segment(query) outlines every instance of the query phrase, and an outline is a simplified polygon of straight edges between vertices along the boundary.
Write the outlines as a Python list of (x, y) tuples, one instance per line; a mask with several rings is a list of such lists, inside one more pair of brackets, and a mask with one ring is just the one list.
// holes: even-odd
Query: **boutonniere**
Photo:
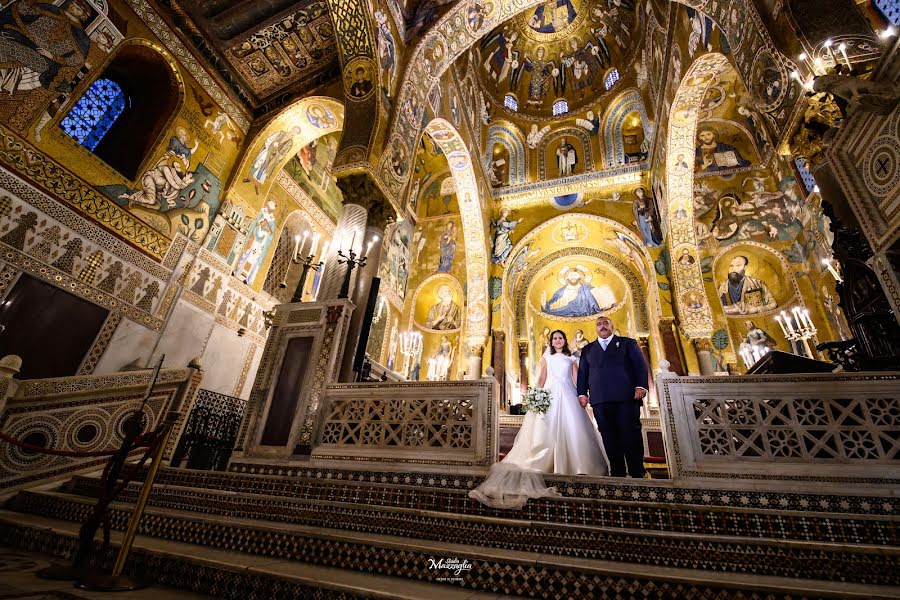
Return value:
[(616, 343), (616, 348), (618, 348), (620, 343), (618, 340)]

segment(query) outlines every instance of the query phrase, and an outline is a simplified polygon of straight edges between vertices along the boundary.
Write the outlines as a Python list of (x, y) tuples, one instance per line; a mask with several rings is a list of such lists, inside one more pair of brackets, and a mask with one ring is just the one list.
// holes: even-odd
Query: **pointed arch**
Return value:
[(250, 141), (238, 167), (232, 172), (232, 179), (226, 197), (234, 194), (248, 202), (256, 199), (259, 204), (265, 199), (278, 174), (291, 157), (312, 141), (330, 133), (343, 130), (344, 108), (341, 103), (329, 97), (309, 96), (296, 101), (265, 125), (259, 133)]
[[(667, 141), (666, 185), (668, 193), (667, 209), (669, 228), (669, 240), (671, 256), (679, 256), (685, 249), (693, 256), (699, 256), (694, 218), (693, 189), (695, 162), (695, 141), (701, 103), (709, 88), (717, 77), (731, 68), (728, 58), (721, 53), (710, 53), (700, 57), (692, 64), (677, 88), (670, 112)], [(673, 266), (672, 278), (675, 302), (678, 307), (683, 331), (690, 338), (708, 338), (714, 330), (714, 321), (705, 288), (699, 260), (686, 265), (678, 264)]]
[(455, 186), (460, 209), (464, 242), (466, 249), (466, 312), (467, 334), (469, 342), (476, 345), (484, 344), (489, 328), (487, 286), (487, 256), (483, 202), (479, 195), (473, 164), (469, 150), (453, 125), (444, 119), (435, 118), (425, 127), (425, 131), (440, 147), (448, 161)]
[(644, 140), (653, 140), (654, 125), (648, 116), (642, 99), (638, 90), (632, 89), (621, 93), (611, 104), (604, 119), (603, 133), (605, 153), (604, 157), (608, 167), (625, 163), (622, 127), (626, 116), (635, 110), (640, 116), (644, 133)]

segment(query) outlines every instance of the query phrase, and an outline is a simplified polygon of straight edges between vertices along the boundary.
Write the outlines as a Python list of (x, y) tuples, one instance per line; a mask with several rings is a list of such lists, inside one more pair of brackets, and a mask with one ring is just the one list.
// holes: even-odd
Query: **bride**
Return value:
[(597, 427), (579, 402), (576, 390), (578, 363), (569, 350), (565, 333), (559, 330), (551, 333), (550, 346), (540, 361), (537, 385), (549, 389), (551, 404), (546, 414), (527, 412), (512, 448), (503, 461), (493, 464), (486, 480), (477, 488), (469, 492), (469, 496), (489, 506), (497, 508), (522, 508), (528, 499), (561, 495), (552, 487), (546, 487), (542, 473), (603, 476), (608, 474), (607, 463)]

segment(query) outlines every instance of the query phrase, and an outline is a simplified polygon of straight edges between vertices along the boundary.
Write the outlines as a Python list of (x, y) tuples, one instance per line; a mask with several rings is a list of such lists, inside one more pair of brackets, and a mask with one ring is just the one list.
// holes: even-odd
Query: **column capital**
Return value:
[(691, 340), (697, 352), (706, 351), (713, 351), (713, 346), (711, 340), (704, 338), (695, 338)]
[(337, 181), (337, 185), (343, 196), (343, 203), (360, 205), (367, 210), (367, 225), (377, 227), (383, 231), (386, 225), (396, 219), (396, 214), (388, 199), (370, 174), (365, 172), (342, 175)]

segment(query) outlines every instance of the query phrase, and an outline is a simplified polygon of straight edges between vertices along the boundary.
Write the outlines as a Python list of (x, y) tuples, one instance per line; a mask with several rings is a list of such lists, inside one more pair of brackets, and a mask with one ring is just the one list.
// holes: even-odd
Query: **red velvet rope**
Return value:
[[(58, 456), (75, 457), (88, 457), (111, 456), (117, 453), (119, 450), (89, 451), (74, 451), (56, 450), (33, 445), (22, 441), (0, 432), (0, 440), (5, 441), (10, 444), (26, 450), (38, 453)], [(148, 432), (135, 439), (135, 448), (146, 447), (152, 442), (156, 432)]]

